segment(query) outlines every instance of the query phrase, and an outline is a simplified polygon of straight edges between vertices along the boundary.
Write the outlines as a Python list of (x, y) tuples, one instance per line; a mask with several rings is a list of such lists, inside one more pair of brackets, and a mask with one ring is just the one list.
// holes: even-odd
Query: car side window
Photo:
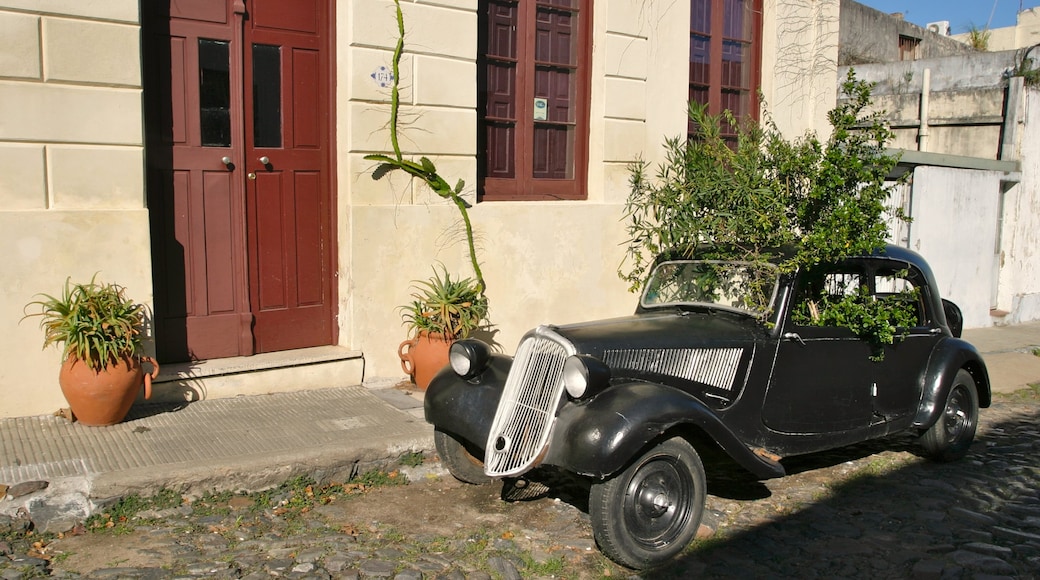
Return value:
[(927, 326), (928, 320), (921, 286), (923, 278), (921, 274), (906, 264), (886, 261), (856, 261), (858, 262), (818, 268), (803, 273), (793, 302), (790, 319), (793, 324), (803, 327), (855, 328), (863, 315), (876, 318), (878, 312), (884, 311), (891, 326), (903, 328)]
[(886, 302), (896, 310), (902, 324), (897, 325), (909, 328), (926, 326), (928, 322), (924, 305), (924, 297), (920, 284), (922, 277), (916, 270), (908, 268), (879, 267), (874, 273), (874, 290), (873, 294), (877, 300)]
[(797, 326), (815, 327), (842, 326), (829, 316), (827, 311), (830, 305), (838, 303), (859, 293), (861, 288), (865, 286), (865, 277), (863, 272), (850, 267), (842, 268), (827, 268), (819, 267), (805, 273), (801, 278), (794, 301), (791, 319)]

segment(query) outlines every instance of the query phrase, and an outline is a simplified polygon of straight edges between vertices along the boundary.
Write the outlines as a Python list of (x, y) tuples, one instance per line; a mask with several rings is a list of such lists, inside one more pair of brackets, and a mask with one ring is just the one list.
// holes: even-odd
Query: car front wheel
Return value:
[(682, 551), (695, 537), (703, 512), (706, 497), (704, 468), (694, 448), (682, 438), (672, 438), (653, 447), (618, 475), (600, 483), (593, 483), (590, 495), (590, 514), (596, 541), (607, 556), (625, 566), (635, 569), (651, 568), (666, 562)]
[(977, 426), (979, 413), (978, 393), (972, 375), (962, 368), (957, 374), (946, 400), (942, 416), (923, 435), (921, 441), (925, 451), (930, 458), (939, 461), (952, 461), (962, 458), (967, 452), (973, 441)]
[(437, 428), (434, 434), (434, 440), (437, 451), (445, 467), (455, 478), (465, 483), (478, 484), (490, 483), (491, 478), (484, 473), (483, 462), (477, 458), (455, 437)]

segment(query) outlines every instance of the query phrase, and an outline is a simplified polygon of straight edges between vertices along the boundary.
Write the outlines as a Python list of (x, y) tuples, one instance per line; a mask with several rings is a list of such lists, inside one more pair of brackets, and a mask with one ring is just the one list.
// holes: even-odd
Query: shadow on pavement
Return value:
[[(713, 539), (695, 543), (680, 560), (646, 575), (655, 578), (711, 577), (715, 578), (790, 577), (794, 578), (971, 577), (978, 575), (1035, 578), (1040, 565), (1040, 430), (1040, 411), (1032, 409), (983, 425), (967, 458), (943, 464), (920, 458), (914, 437), (907, 435), (783, 461), (789, 477), (760, 483), (773, 491), (760, 501), (768, 502), (770, 510), (757, 510), (759, 520), (730, 533), (723, 527)], [(726, 495), (726, 482), (725, 478), (712, 478), (708, 493)], [(869, 457), (870, 461), (854, 470), (845, 464)], [(829, 485), (843, 469), (851, 469), (837, 485)], [(907, 462), (900, 467), (890, 467), (898, 461)], [(815, 489), (809, 498), (803, 492)]]

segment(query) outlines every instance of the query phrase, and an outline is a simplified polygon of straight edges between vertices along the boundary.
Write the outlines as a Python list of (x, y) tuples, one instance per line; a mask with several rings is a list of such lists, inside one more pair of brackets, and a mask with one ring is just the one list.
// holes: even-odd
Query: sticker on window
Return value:
[(547, 120), (547, 108), (548, 104), (546, 98), (534, 98), (534, 121), (543, 121)]

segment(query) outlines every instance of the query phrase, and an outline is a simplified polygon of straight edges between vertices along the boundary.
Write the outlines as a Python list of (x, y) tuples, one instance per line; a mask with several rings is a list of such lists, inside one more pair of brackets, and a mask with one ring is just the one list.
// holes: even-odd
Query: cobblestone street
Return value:
[[(457, 483), (428, 458), (422, 467), (401, 469), (414, 480), (408, 485), (387, 485), (400, 477), (347, 485), (334, 492), (303, 486), (247, 496), (218, 495), (166, 507), (152, 506), (123, 523), (115, 516), (108, 531), (81, 531), (59, 538), (18, 539), (19, 519), (0, 522), (7, 529), (0, 544), (0, 578), (11, 579), (50, 575), (63, 578), (398, 578), (402, 579), (565, 578), (633, 577), (633, 573), (608, 561), (594, 547), (580, 485), (572, 481), (546, 489), (537, 484), (469, 486)], [(920, 459), (913, 439), (903, 437), (785, 461), (789, 477), (761, 482), (709, 461), (709, 496), (703, 536), (677, 561), (644, 577), (821, 578), (1036, 578), (1040, 569), (1040, 401), (1033, 391), (999, 396), (992, 408), (983, 410), (976, 445), (965, 460), (944, 465)]]

